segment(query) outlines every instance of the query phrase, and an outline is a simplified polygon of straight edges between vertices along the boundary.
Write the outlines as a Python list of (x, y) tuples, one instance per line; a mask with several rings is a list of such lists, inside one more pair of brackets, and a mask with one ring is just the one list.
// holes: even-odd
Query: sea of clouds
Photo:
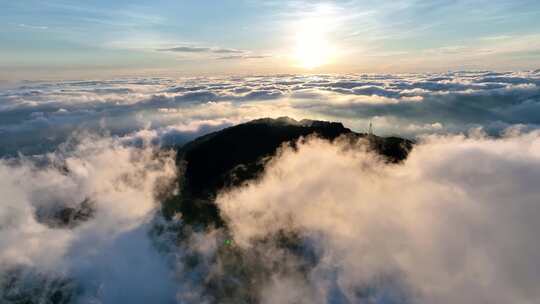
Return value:
[[(14, 302), (29, 295), (37, 303), (46, 303), (59, 289), (74, 303), (243, 303), (253, 295), (261, 303), (539, 303), (540, 253), (536, 232), (540, 230), (540, 130), (540, 73), (455, 72), (442, 74), (277, 76), (173, 79), (155, 78), (97, 81), (29, 82), (0, 91), (0, 301)], [(413, 137), (418, 141), (404, 164), (388, 164), (359, 143), (337, 142), (333, 144), (313, 138), (299, 144), (296, 150), (282, 148), (268, 164), (261, 179), (219, 194), (216, 202), (230, 229), (185, 230), (180, 215), (168, 222), (159, 213), (164, 191), (174, 191), (174, 181), (183, 173), (176, 168), (173, 147), (199, 135), (254, 118), (285, 116), (296, 118), (314, 118), (341, 121), (353, 130), (364, 131), (372, 120), (376, 133)], [(94, 211), (88, 219), (67, 227), (53, 224), (47, 218), (63, 208), (79, 208), (82, 202), (90, 202)], [(297, 235), (300, 245), (294, 251), (286, 250), (276, 241), (266, 241), (281, 233)], [(227, 258), (228, 251), (245, 256), (242, 260)], [(243, 277), (257, 278), (258, 282), (242, 281)], [(224, 246), (224, 240), (232, 240), (233, 246)], [(218, 287), (233, 285), (236, 291)]]
[(540, 72), (507, 73), (487, 72), (451, 72), (439, 74), (366, 75), (342, 75), (223, 77), (219, 78), (205, 77), (176, 79), (166, 78), (142, 78), (93, 81), (27, 82), (0, 91), (0, 155), (23, 153), (34, 154), (52, 150), (67, 139), (74, 130), (106, 130), (112, 134), (121, 136), (143, 129), (154, 131), (161, 142), (167, 144), (183, 143), (203, 133), (263, 116), (273, 117), (288, 116), (298, 119), (309, 118), (340, 121), (355, 131), (365, 132), (371, 120), (378, 135), (393, 134), (411, 136), (428, 133), (464, 132), (475, 127), (480, 127), (494, 135), (511, 126), (519, 124), (528, 129), (536, 129), (540, 124)]

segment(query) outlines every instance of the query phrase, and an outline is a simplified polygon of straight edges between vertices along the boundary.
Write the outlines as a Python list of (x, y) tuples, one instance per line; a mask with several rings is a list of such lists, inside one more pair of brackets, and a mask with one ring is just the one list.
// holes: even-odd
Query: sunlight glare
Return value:
[(330, 63), (334, 57), (335, 51), (328, 38), (328, 30), (324, 25), (328, 22), (326, 22), (320, 18), (314, 18), (302, 21), (296, 31), (294, 54), (294, 60), (298, 66), (307, 69), (313, 69)]

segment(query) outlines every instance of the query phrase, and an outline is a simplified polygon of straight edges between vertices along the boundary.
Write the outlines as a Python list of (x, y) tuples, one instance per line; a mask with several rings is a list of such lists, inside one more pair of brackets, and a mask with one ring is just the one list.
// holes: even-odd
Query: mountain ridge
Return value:
[(285, 144), (294, 148), (298, 139), (312, 135), (331, 142), (342, 136), (352, 141), (366, 138), (372, 149), (384, 157), (388, 162), (399, 163), (406, 158), (413, 145), (412, 141), (397, 137), (381, 137), (370, 134), (354, 132), (339, 122), (333, 122), (305, 119), (298, 121), (288, 117), (278, 118), (261, 118), (220, 130), (200, 137), (178, 148), (176, 162), (182, 177), (178, 179), (179, 194), (170, 198), (163, 202), (162, 211), (166, 217), (170, 218), (179, 213), (184, 221), (189, 224), (207, 226), (211, 225), (220, 226), (224, 224), (214, 200), (217, 193), (226, 188), (238, 186), (248, 181), (256, 179), (264, 172), (264, 167), (268, 159), (274, 155), (279, 147)]

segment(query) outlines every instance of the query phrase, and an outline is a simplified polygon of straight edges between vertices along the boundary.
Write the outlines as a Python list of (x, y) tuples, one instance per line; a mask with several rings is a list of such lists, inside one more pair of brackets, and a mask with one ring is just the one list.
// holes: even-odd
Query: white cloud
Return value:
[[(73, 128), (99, 130), (105, 128), (118, 136), (148, 128), (164, 130), (168, 127), (185, 130), (184, 136), (177, 136), (180, 144), (207, 130), (206, 126), (224, 126), (266, 116), (286, 116), (341, 121), (358, 131), (363, 131), (370, 120), (378, 119), (380, 123), (375, 125), (378, 134), (399, 134), (403, 136), (414, 136), (431, 132), (437, 123), (444, 127), (437, 132), (462, 132), (472, 127), (483, 126), (490, 134), (496, 134), (512, 124), (523, 124), (534, 130), (540, 123), (539, 93), (540, 77), (533, 72), (498, 73), (494, 72), (449, 72), (439, 74), (367, 75), (316, 75), (312, 76), (290, 75), (245, 77), (149, 78), (116, 79), (101, 81), (75, 81), (55, 83), (33, 83), (3, 91), (0, 95), (0, 131), (7, 135), (0, 139), (0, 155), (22, 151), (26, 153), (42, 153), (31, 147), (51, 147), (64, 140)], [(36, 140), (43, 144), (35, 145)], [(195, 126), (187, 128), (177, 126)]]
[(229, 48), (213, 47), (190, 46), (179, 46), (175, 47), (158, 49), (158, 51), (170, 52), (187, 53), (205, 53), (226, 54), (243, 54), (248, 52), (244, 50), (242, 50)]
[[(426, 137), (415, 148), (403, 165), (386, 165), (373, 154), (313, 139), (299, 146), (297, 152), (286, 148), (270, 164), (262, 180), (221, 195), (218, 200), (222, 213), (228, 220), (237, 244), (247, 248), (256, 246), (252, 239), (269, 236), (282, 229), (298, 231), (321, 248), (318, 262), (305, 279), (292, 277), (281, 278), (268, 286), (269, 292), (263, 294), (267, 303), (291, 302), (294, 298), (299, 303), (332, 303), (330, 297), (343, 297), (335, 303), (357, 302), (361, 299), (378, 303), (471, 303), (478, 302), (501, 303), (534, 303), (540, 300), (538, 289), (540, 248), (536, 242), (540, 212), (537, 184), (540, 180), (540, 132), (517, 135), (499, 139), (486, 138), (480, 134), (473, 137), (456, 136)], [(371, 292), (364, 292), (369, 285)]]
[(46, 30), (50, 28), (46, 26), (37, 25), (19, 24), (18, 25), (19, 27), (32, 30)]
[[(531, 231), (537, 228), (527, 216), (536, 216), (530, 197), (536, 197), (531, 183), (536, 181), (537, 133), (518, 134), (538, 127), (538, 77), (535, 73), (458, 72), (441, 74), (280, 76), (116, 79), (105, 81), (34, 83), (0, 92), (1, 105), (0, 113), (1, 151), (24, 151), (25, 147), (48, 147), (54, 150), (75, 127), (112, 133), (115, 139), (89, 139), (78, 145), (66, 145), (66, 153), (52, 154), (53, 163), (67, 164), (70, 169), (67, 173), (54, 167), (39, 167), (28, 160), (2, 160), (0, 166), (0, 194), (8, 198), (0, 212), (0, 236), (0, 252), (1, 266), (24, 265), (48, 276), (67, 277), (83, 285), (84, 295), (94, 299), (101, 283), (112, 288), (137, 290), (129, 300), (102, 288), (102, 300), (150, 301), (148, 291), (186, 303), (211, 302), (213, 296), (205, 293), (206, 280), (227, 280), (223, 267), (214, 263), (224, 231), (195, 234), (184, 245), (174, 246), (175, 235), (158, 242), (169, 249), (158, 253), (147, 233), (156, 220), (151, 185), (173, 174), (172, 158), (156, 158), (149, 147), (182, 143), (198, 135), (263, 116), (338, 120), (357, 131), (365, 131), (372, 120), (376, 133), (407, 135), (458, 132), (475, 127), (505, 137), (498, 140), (482, 138), (484, 131), (475, 132), (469, 139), (458, 136), (426, 138), (402, 167), (386, 166), (367, 153), (347, 151), (317, 141), (301, 146), (298, 154), (287, 150), (271, 164), (267, 178), (249, 188), (238, 190), (220, 200), (244, 209), (224, 207), (223, 212), (239, 227), (234, 231), (238, 244), (245, 244), (253, 234), (261, 236), (290, 224), (306, 233), (320, 258), (305, 281), (296, 269), (299, 259), (269, 247), (254, 249), (265, 258), (284, 265), (289, 271), (272, 273), (260, 290), (266, 303), (286, 302), (292, 299), (313, 303), (339, 303), (356, 295), (358, 285), (376, 284), (372, 301), (386, 303), (417, 295), (427, 302), (465, 302), (478, 298), (496, 302), (500, 299), (538, 299), (526, 284), (535, 277), (518, 262), (532, 260), (536, 249), (514, 237), (519, 234), (528, 242), (528, 230), (517, 226), (519, 216)], [(87, 197), (94, 198), (99, 208), (93, 219), (71, 229), (53, 229), (35, 218), (36, 210), (62, 205), (75, 206)], [(183, 263), (189, 253), (204, 254), (203, 264), (194, 270)], [(143, 290), (149, 272), (160, 283)], [(510, 225), (502, 232), (491, 219), (501, 219)], [(495, 259), (515, 264), (516, 270), (509, 270)], [(512, 200), (517, 210), (501, 203), (504, 198)], [(515, 260), (498, 252), (510, 252), (520, 258)], [(142, 260), (147, 262), (145, 267), (130, 269)], [(506, 244), (498, 234), (519, 243)], [(483, 235), (492, 238), (489, 245)], [(416, 265), (426, 266), (415, 272)], [(456, 289), (463, 292), (449, 295)]]
[[(158, 154), (151, 147), (135, 148), (121, 145), (118, 141), (105, 138), (84, 137), (70, 148), (70, 144), (64, 147), (65, 151), (47, 155), (46, 166), (30, 159), (0, 160), (0, 194), (3, 198), (0, 207), (0, 284), (3, 284), (12, 271), (22, 268), (45, 276), (45, 283), (57, 277), (73, 280), (74, 284), (80, 287), (82, 294), (69, 290), (85, 303), (93, 303), (97, 300), (105, 302), (125, 302), (146, 303), (151, 300), (170, 301), (174, 299), (176, 289), (171, 278), (171, 270), (165, 259), (157, 252), (148, 236), (148, 231), (157, 207), (156, 187), (165, 187), (176, 174), (173, 155)], [(49, 210), (43, 213), (54, 216), (60, 208), (70, 207), (75, 208), (87, 198), (96, 210), (90, 219), (71, 229), (53, 227), (38, 219), (37, 213), (43, 210)], [(26, 287), (21, 284), (0, 290), (0, 298), (7, 299), (5, 295)], [(38, 288), (48, 288), (46, 283)]]

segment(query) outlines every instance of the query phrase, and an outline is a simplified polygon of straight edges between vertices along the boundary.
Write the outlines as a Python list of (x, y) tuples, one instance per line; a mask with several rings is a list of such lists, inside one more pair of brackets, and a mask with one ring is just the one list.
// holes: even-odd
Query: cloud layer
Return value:
[[(29, 295), (44, 300), (62, 289), (74, 303), (215, 303), (253, 301), (264, 303), (472, 303), (537, 303), (540, 299), (537, 289), (540, 249), (536, 241), (539, 211), (537, 185), (540, 180), (540, 133), (537, 129), (538, 77), (535, 73), (499, 74), (485, 72), (435, 75), (290, 76), (177, 80), (165, 79), (146, 79), (38, 84), (3, 91), (1, 131), (15, 141), (15, 151), (24, 151), (25, 145), (49, 144), (55, 152), (31, 156), (4, 157), (0, 161), (0, 262), (0, 298), (13, 299)], [(178, 174), (173, 155), (161, 149), (196, 135), (262, 115), (267, 116), (320, 117), (346, 121), (360, 129), (364, 122), (374, 121), (377, 131), (388, 123), (387, 132), (397, 131), (417, 135), (418, 143), (404, 164), (390, 165), (364, 149), (363, 142), (330, 144), (314, 138), (299, 144), (296, 150), (284, 148), (269, 162), (262, 179), (218, 195), (217, 202), (230, 230), (199, 230), (183, 225), (180, 215), (167, 223), (157, 211), (163, 191), (172, 191), (171, 182)], [(93, 211), (89, 217), (65, 227), (47, 219), (68, 208), (78, 209), (88, 201)], [(72, 125), (101, 132), (100, 137), (80, 131), (72, 135)], [(467, 134), (447, 134), (473, 127)], [(36, 137), (18, 137), (38, 132)], [(60, 146), (46, 136), (55, 136)]]
[(302, 234), (316, 251), (316, 265), (304, 276), (276, 274), (275, 280), (266, 285), (263, 294), (263, 303), (469, 303), (479, 302), (500, 303), (537, 303), (540, 297), (536, 284), (539, 280), (540, 247), (536, 241), (540, 214), (537, 184), (540, 179), (540, 133), (534, 132), (494, 139), (478, 133), (469, 136), (429, 136), (417, 145), (403, 165), (387, 165), (376, 156), (364, 151), (361, 146), (351, 149), (346, 144), (334, 145), (315, 139), (299, 145), (297, 151), (286, 147), (270, 164), (262, 180), (221, 195), (217, 200), (223, 214), (228, 220), (237, 245), (246, 248), (257, 247), (257, 241), (286, 230)]
[(409, 136), (435, 132), (462, 132), (475, 127), (482, 127), (493, 135), (517, 123), (528, 129), (536, 129), (540, 123), (540, 93), (539, 89), (540, 75), (536, 72), (505, 73), (487, 72), (454, 72), (441, 74), (378, 75), (373, 74), (340, 76), (325, 75), (297, 76), (292, 75), (212, 78), (206, 77), (176, 79), (153, 78), (120, 79), (104, 81), (77, 81), (49, 83), (30, 83), (3, 91), (0, 95), (0, 155), (13, 154), (17, 152), (36, 153), (52, 148), (66, 139), (74, 129), (108, 130), (114, 135), (124, 135), (143, 129), (161, 133), (173, 132), (167, 139), (181, 143), (204, 132), (263, 116), (289, 116), (300, 119), (309, 118), (341, 121), (356, 131), (365, 131), (372, 120), (376, 133)]
[[(78, 303), (116, 303), (120, 302), (147, 303), (151, 301), (166, 303), (174, 302), (176, 289), (171, 277), (171, 270), (165, 258), (157, 251), (148, 235), (157, 207), (156, 194), (160, 187), (167, 186), (176, 175), (173, 156), (164, 153), (160, 154), (149, 147), (141, 148), (128, 147), (115, 140), (90, 136), (64, 146), (63, 150), (45, 156), (41, 159), (29, 159), (23, 158), (0, 161), (0, 193), (3, 198), (0, 205), (0, 299), (7, 302), (28, 299), (41, 302), (54, 297), (58, 290), (63, 290), (62, 297)], [(78, 208), (84, 200), (91, 202), (93, 212), (90, 218), (72, 228), (52, 226), (44, 217), (58, 215), (63, 208)]]

